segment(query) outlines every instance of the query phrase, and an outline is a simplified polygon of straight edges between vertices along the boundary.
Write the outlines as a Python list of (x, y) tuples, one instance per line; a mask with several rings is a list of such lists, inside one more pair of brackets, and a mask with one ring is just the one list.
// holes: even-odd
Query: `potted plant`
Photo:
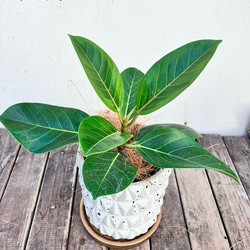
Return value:
[[(97, 115), (91, 116), (80, 110), (37, 103), (19, 103), (8, 108), (0, 117), (2, 123), (24, 148), (33, 153), (42, 153), (56, 149), (67, 144), (79, 142), (82, 149), (78, 152), (77, 164), (80, 169), (79, 174), (85, 203), (86, 213), (90, 218), (90, 222), (104, 234), (108, 234), (114, 238), (124, 238), (131, 239), (145, 232), (156, 222), (170, 173), (171, 168), (199, 168), (212, 169), (224, 174), (238, 181), (236, 174), (225, 164), (204, 149), (194, 140), (201, 136), (195, 131), (187, 126), (175, 124), (160, 124), (144, 126), (132, 134), (131, 130), (139, 116), (149, 114), (164, 106), (176, 97), (194, 81), (205, 67), (215, 52), (222, 40), (200, 40), (189, 43), (169, 53), (156, 62), (145, 74), (135, 68), (127, 68), (120, 74), (114, 62), (101, 48), (91, 41), (82, 37), (70, 35), (71, 41), (89, 80), (98, 96), (109, 109), (117, 114), (117, 118), (120, 128), (118, 129), (106, 119)], [(144, 181), (135, 182), (138, 170), (127, 156), (128, 151), (134, 151), (134, 157), (141, 157), (143, 161), (149, 168), (151, 177)]]

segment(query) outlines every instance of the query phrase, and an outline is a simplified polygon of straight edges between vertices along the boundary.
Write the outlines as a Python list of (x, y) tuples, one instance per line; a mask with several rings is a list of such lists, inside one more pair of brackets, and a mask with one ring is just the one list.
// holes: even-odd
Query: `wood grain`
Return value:
[(34, 155), (21, 148), (15, 164), (9, 181), (1, 201), (0, 212), (0, 235), (1, 249), (23, 249), (25, 245), (34, 211), (39, 190), (47, 157), (48, 154)]
[(10, 134), (6, 129), (0, 129), (0, 202), (2, 197), (2, 196), (10, 176), (18, 151), (20, 148), (20, 146), (16, 141)]
[(180, 194), (183, 206), (189, 235), (191, 244), (191, 248), (196, 250), (205, 249), (229, 249), (229, 244), (226, 235), (215, 200), (212, 192), (210, 186), (205, 170), (199, 169), (176, 169), (177, 180), (180, 190)]
[(162, 209), (163, 209), (162, 214), (162, 218), (159, 226), (155, 233), (151, 237), (151, 245), (152, 249), (157, 249), (161, 250), (168, 249), (174, 249), (178, 250), (183, 249), (187, 250), (190, 249), (190, 244), (183, 211), (176, 182), (175, 176), (175, 172), (173, 170), (169, 180), (169, 184), (166, 190), (166, 193), (164, 197), (164, 201)]
[[(140, 245), (136, 247), (130, 248), (126, 248), (124, 249), (131, 250), (150, 250), (151, 249), (150, 246), (150, 242), (151, 241), (147, 240)], [(117, 249), (111, 248), (108, 250), (115, 250)]]
[[(79, 206), (81, 195), (81, 189), (78, 182), (75, 164), (77, 145), (70, 145), (47, 154), (35, 155), (24, 150), (11, 136), (6, 130), (0, 128), (0, 163), (3, 167), (0, 171), (0, 210), (0, 249), (6, 250), (13, 249), (61, 249), (108, 250), (108, 248), (96, 243), (85, 230), (80, 219)], [(166, 191), (164, 199), (163, 211), (161, 223), (153, 236), (143, 244), (132, 250), (191, 249), (197, 250), (204, 249), (232, 249), (241, 250), (250, 249), (250, 226), (249, 177), (249, 141), (247, 137), (239, 137), (227, 136), (222, 138), (218, 135), (205, 135), (198, 141), (201, 145), (228, 164), (233, 170), (237, 169), (242, 185), (237, 184), (234, 180), (217, 172), (193, 169), (179, 169), (172, 173), (169, 186)], [(46, 165), (49, 156), (48, 164)]]
[(242, 183), (247, 193), (249, 198), (250, 198), (250, 140), (245, 136), (224, 136), (223, 139), (234, 165), (240, 177)]
[(69, 228), (70, 226), (71, 212), (73, 200), (73, 195), (76, 178), (76, 169), (74, 165), (76, 155), (77, 145), (70, 145), (54, 151), (50, 152), (49, 160), (47, 165), (43, 183), (42, 184), (41, 191), (35, 213), (26, 249), (67, 249)]
[[(149, 240), (147, 240), (139, 246), (133, 248), (129, 248), (129, 250), (150, 250), (150, 244)], [(109, 249), (112, 250), (116, 250), (114, 249)]]
[[(249, 249), (250, 243), (250, 204), (249, 199), (242, 185), (240, 185), (232, 179), (217, 172), (213, 171), (208, 171), (209, 178), (211, 183), (212, 187), (221, 216), (231, 243), (231, 245), (234, 245), (233, 249)], [(219, 158), (229, 166), (235, 171), (235, 169), (230, 157), (221, 137), (222, 136), (216, 135), (204, 135), (202, 140), (199, 140), (199, 143), (205, 148), (213, 154)]]
[(81, 221), (79, 208), (80, 204), (81, 196), (81, 188), (77, 178), (77, 184), (75, 192), (74, 207), (73, 205), (72, 219), (70, 231), (69, 242), (68, 249), (87, 250), (107, 250), (108, 248), (104, 246), (102, 246), (98, 243), (93, 240), (88, 234), (83, 225)]

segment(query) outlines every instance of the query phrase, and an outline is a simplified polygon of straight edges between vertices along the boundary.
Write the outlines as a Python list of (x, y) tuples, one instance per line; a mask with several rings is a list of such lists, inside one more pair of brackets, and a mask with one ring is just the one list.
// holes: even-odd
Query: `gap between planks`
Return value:
[(70, 145), (51, 152), (47, 166), (38, 201), (26, 248), (31, 250), (36, 248), (41, 249), (58, 249), (56, 248), (67, 249), (69, 232), (72, 212), (76, 176), (75, 159), (77, 145)]
[[(250, 217), (247, 215), (249, 212), (249, 197), (248, 199), (248, 203), (243, 201), (247, 196), (245, 190), (236, 186), (234, 182), (228, 184), (228, 177), (225, 177), (216, 172), (207, 171), (205, 175), (211, 186), (216, 205), (219, 209), (220, 217), (217, 221), (223, 221), (223, 226), (228, 232), (228, 236), (231, 242), (230, 246), (224, 249), (229, 249), (231, 245), (236, 249), (243, 249), (248, 246), (250, 241), (249, 236), (249, 229), (247, 230), (248, 221)], [(76, 173), (75, 177), (72, 198), (72, 202), (68, 212), (69, 213), (67, 230), (66, 234), (67, 242), (64, 249), (91, 249), (91, 244), (81, 244), (83, 243), (90, 243), (91, 240), (84, 230), (80, 220), (79, 211), (79, 204), (81, 195)], [(200, 141), (203, 146), (212, 153), (214, 154), (230, 165), (234, 170), (234, 165), (241, 177), (242, 171), (239, 167), (247, 164), (241, 163), (232, 155), (234, 154), (230, 151), (226, 141), (223, 136), (224, 143), (220, 136), (210, 135), (204, 135), (203, 141)], [(186, 222), (188, 226), (187, 231), (191, 239), (193, 249), (196, 249), (197, 241), (198, 239), (198, 246), (202, 246), (203, 243), (199, 240), (200, 234), (195, 229), (190, 222), (190, 216), (193, 217), (188, 213), (193, 210), (189, 208), (191, 203), (185, 201), (191, 199), (193, 197), (188, 197), (190, 194), (186, 192), (182, 182), (182, 174), (186, 177), (190, 173), (181, 173), (177, 169), (176, 180), (178, 181), (180, 196), (183, 202), (182, 209), (185, 209)], [(154, 249), (154, 240), (152, 236), (142, 247), (137, 249)], [(93, 243), (93, 247), (98, 247), (93, 249), (103, 249), (107, 250), (108, 248), (102, 246), (97, 243)], [(13, 172), (14, 168), (12, 168), (8, 178), (8, 185), (11, 185)], [(12, 164), (13, 167), (20, 161), (18, 152), (16, 158)], [(235, 197), (239, 191), (243, 191), (244, 195), (239, 198)], [(230, 202), (235, 204), (237, 208), (236, 211), (229, 206)], [(237, 224), (231, 228), (231, 221), (233, 221), (237, 219)], [(34, 209), (37, 210), (38, 204), (38, 194), (37, 197)], [(233, 198), (232, 201), (229, 195), (231, 189)], [(158, 239), (163, 242), (167, 239), (163, 237)], [(168, 210), (166, 200), (164, 209)], [(9, 192), (7, 184), (5, 192)], [(79, 231), (77, 235), (73, 235), (75, 231)], [(191, 191), (196, 188), (191, 185)], [(221, 198), (226, 198), (227, 201), (222, 201)], [(166, 221), (161, 225), (166, 227)], [(41, 186), (37, 193), (41, 192)], [(226, 187), (222, 187), (226, 182)], [(201, 229), (204, 224), (200, 224)], [(196, 181), (197, 176), (195, 173), (195, 179)], [(227, 150), (231, 156), (228, 156)], [(19, 153), (23, 154), (23, 150)], [(227, 148), (225, 151), (225, 144)], [(237, 151), (235, 147), (232, 148)], [(227, 204), (226, 207), (223, 202)], [(240, 218), (236, 219), (238, 215)], [(223, 190), (221, 191), (221, 186)], [(230, 219), (227, 218), (228, 215)]]
[(250, 198), (250, 140), (248, 137), (244, 136), (224, 136), (222, 138), (228, 151), (239, 176), (243, 186), (249, 198)]
[[(249, 199), (242, 185), (238, 184), (237, 182), (226, 176), (219, 174), (215, 171), (208, 170), (207, 172), (215, 198), (219, 210), (221, 215), (224, 226), (230, 240), (230, 248), (233, 244), (235, 249), (248, 249), (250, 242), (250, 227), (249, 229), (250, 221), (250, 204)], [(233, 171), (237, 172), (229, 153), (223, 141), (221, 136), (217, 135), (204, 135), (202, 140), (199, 141), (203, 147), (208, 149), (211, 153), (220, 159), (228, 165)], [(242, 170), (238, 169), (239, 173)]]
[(16, 141), (13, 137), (11, 137), (7, 130), (3, 129), (0, 129), (0, 150), (1, 148), (0, 155), (0, 203), (3, 196), (9, 181), (11, 175), (18, 155), (21, 147)]
[(2, 247), (4, 249), (23, 249), (26, 243), (26, 240), (28, 236), (29, 228), (33, 215), (43, 173), (47, 154), (38, 155), (34, 155), (21, 148), (17, 157), (11, 176), (1, 201), (0, 218), (5, 223), (1, 223), (0, 237), (0, 241), (3, 242)]

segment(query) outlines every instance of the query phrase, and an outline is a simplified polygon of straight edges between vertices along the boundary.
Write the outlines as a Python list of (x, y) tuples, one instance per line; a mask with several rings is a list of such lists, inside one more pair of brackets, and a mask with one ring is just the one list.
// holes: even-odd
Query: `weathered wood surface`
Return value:
[(180, 190), (181, 198), (183, 206), (184, 213), (186, 218), (187, 228), (189, 234), (191, 246), (192, 249), (228, 249), (229, 245), (223, 225), (221, 221), (220, 217), (206, 174), (205, 170), (193, 169), (176, 169), (177, 179)]
[(76, 180), (76, 169), (74, 165), (75, 157), (76, 157), (77, 145), (67, 146), (51, 152), (45, 172), (44, 180), (42, 184), (40, 194), (38, 199), (38, 203), (31, 227), (29, 238), (26, 248), (31, 250), (36, 249), (67, 249), (69, 230), (74, 193), (74, 191)]
[(85, 229), (82, 224), (80, 216), (80, 209), (79, 209), (81, 197), (81, 188), (77, 179), (77, 185), (75, 191), (75, 197), (73, 209), (71, 226), (70, 230), (69, 243), (69, 249), (86, 250), (108, 250), (108, 248), (97, 243), (90, 237)]
[[(238, 184), (232, 179), (218, 173), (214, 171), (208, 171), (208, 175), (210, 180), (212, 190), (213, 190), (216, 201), (229, 239), (230, 246), (234, 245), (234, 249), (248, 249), (250, 245), (250, 202), (248, 197), (243, 186)], [(231, 159), (226, 147), (220, 135), (204, 135), (203, 139), (199, 141), (201, 145), (213, 154), (219, 158), (229, 166), (235, 171), (236, 170)]]
[(235, 167), (236, 168), (239, 175), (242, 183), (248, 195), (249, 198), (250, 196), (250, 145), (250, 140), (245, 136), (224, 136), (223, 139), (231, 158)]
[[(34, 155), (24, 150), (4, 129), (0, 129), (0, 249), (8, 250), (25, 249), (57, 249), (112, 250), (95, 242), (83, 228), (79, 214), (79, 207), (81, 196), (81, 190), (78, 183), (77, 170), (75, 166), (75, 157), (77, 145), (70, 145), (47, 154)], [(162, 220), (154, 235), (142, 245), (132, 250), (195, 249), (239, 249), (244, 250), (250, 249), (250, 213), (249, 194), (250, 154), (249, 139), (245, 137), (222, 137), (218, 135), (205, 135), (199, 142), (202, 146), (227, 163), (232, 169), (236, 170), (240, 178), (242, 185), (216, 172), (201, 170), (187, 170), (179, 169), (172, 172), (169, 185), (164, 200)]]
[(19, 153), (5, 191), (1, 200), (0, 209), (0, 235), (1, 249), (23, 249), (25, 246), (33, 216), (36, 204), (37, 197), (39, 193), (39, 187), (42, 180), (45, 165), (47, 157), (47, 154), (38, 155), (34, 155), (26, 151), (22, 148)]
[(9, 178), (12, 170), (13, 168), (14, 162), (17, 155), (19, 148), (20, 150), (20, 145), (16, 142), (14, 138), (10, 136), (6, 129), (0, 129), (0, 202), (2, 197), (2, 196)]
[(163, 209), (162, 214), (162, 218), (159, 226), (155, 233), (151, 237), (151, 243), (152, 249), (158, 249), (162, 250), (167, 249), (180, 249), (186, 250), (190, 249), (189, 235), (187, 229), (181, 201), (179, 196), (179, 192), (178, 187), (176, 181), (176, 176), (175, 171), (172, 170), (172, 173), (169, 180), (169, 185), (166, 191), (164, 198), (164, 204), (162, 208)]

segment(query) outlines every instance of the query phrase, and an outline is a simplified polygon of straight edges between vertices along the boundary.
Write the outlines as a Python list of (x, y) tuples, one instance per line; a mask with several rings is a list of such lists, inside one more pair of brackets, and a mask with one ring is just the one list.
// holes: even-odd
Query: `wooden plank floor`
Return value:
[[(23, 249), (79, 249), (94, 250), (101, 249), (109, 250), (108, 248), (100, 245), (90, 238), (82, 225), (79, 214), (79, 207), (81, 196), (81, 190), (78, 183), (77, 170), (75, 166), (75, 158), (78, 145), (74, 144), (49, 153), (37, 155), (32, 154), (23, 149), (10, 135), (6, 130), (0, 128), (0, 249), (12, 250)], [(250, 140), (246, 137), (238, 137), (230, 136), (222, 137), (218, 135), (205, 135), (198, 142), (205, 148), (228, 164), (232, 169), (236, 171), (241, 181), (241, 185), (217, 172), (201, 170), (175, 170), (171, 176), (164, 200), (162, 220), (157, 230), (150, 239), (134, 250), (183, 249), (209, 249), (213, 250), (224, 249), (250, 250)]]

